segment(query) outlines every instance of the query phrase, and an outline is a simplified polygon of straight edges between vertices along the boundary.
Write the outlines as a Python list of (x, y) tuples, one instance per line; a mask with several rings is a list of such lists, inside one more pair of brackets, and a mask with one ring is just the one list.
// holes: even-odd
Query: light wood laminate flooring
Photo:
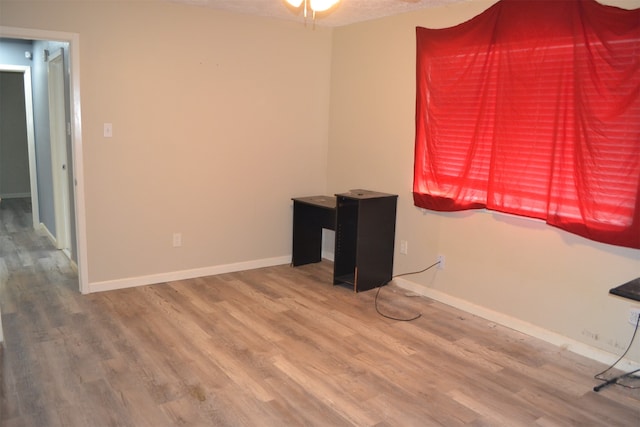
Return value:
[(392, 284), (381, 289), (380, 310), (399, 317), (420, 313), (423, 317), (411, 322), (392, 321), (377, 314), (374, 307), (375, 290), (357, 294), (331, 284), (331, 263), (325, 262), (296, 268), (281, 266), (81, 296), (76, 277), (64, 255), (52, 248), (46, 237), (31, 230), (28, 203), (4, 199), (0, 206), (0, 304), (6, 344), (0, 352), (0, 424), (4, 426), (364, 426), (640, 426), (640, 396), (637, 391), (613, 386), (595, 394), (593, 375), (606, 366), (436, 302), (410, 294)]

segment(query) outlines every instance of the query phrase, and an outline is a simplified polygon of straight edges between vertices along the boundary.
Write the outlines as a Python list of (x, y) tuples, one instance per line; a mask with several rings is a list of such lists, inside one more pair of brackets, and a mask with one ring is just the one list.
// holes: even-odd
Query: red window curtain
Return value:
[(640, 9), (630, 11), (600, 4), (593, 0), (502, 0), (477, 17), (458, 26), (444, 29), (417, 28), (417, 82), (415, 159), (413, 192), (415, 205), (426, 209), (448, 211), (483, 208), (541, 219), (552, 225), (593, 240), (627, 247), (640, 248)]

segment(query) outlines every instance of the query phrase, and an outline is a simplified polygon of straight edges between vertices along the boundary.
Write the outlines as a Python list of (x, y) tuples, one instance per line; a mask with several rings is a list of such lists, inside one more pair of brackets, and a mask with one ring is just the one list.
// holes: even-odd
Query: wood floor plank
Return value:
[[(335, 412), (353, 425), (375, 425), (380, 421), (376, 418), (373, 418), (370, 411), (367, 411), (355, 401), (351, 395), (337, 392), (339, 385), (335, 382), (335, 378), (328, 377), (322, 374), (318, 375), (313, 369), (313, 366), (300, 364), (290, 360), (282, 355), (274, 357), (273, 364), (292, 380), (302, 387), (311, 391), (314, 397), (322, 401)], [(340, 396), (340, 399), (335, 399), (336, 394)]]
[(400, 318), (420, 313), (421, 317), (409, 323), (380, 317), (374, 305), (376, 290), (356, 294), (348, 288), (332, 285), (332, 264), (325, 261), (295, 268), (286, 265), (87, 295), (79, 294), (76, 274), (64, 254), (52, 248), (47, 237), (31, 229), (28, 201), (0, 202), (0, 306), (6, 344), (0, 351), (0, 426), (135, 426), (404, 426), (640, 426), (640, 391), (613, 386), (595, 394), (593, 375), (606, 367), (598, 363), (389, 284), (378, 294), (378, 309)]

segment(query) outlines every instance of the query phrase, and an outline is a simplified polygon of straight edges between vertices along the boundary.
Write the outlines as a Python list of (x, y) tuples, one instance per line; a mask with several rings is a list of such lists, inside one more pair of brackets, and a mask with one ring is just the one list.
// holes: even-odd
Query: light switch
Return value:
[(104, 123), (104, 137), (108, 137), (109, 138), (113, 136), (112, 129), (112, 124), (110, 123)]

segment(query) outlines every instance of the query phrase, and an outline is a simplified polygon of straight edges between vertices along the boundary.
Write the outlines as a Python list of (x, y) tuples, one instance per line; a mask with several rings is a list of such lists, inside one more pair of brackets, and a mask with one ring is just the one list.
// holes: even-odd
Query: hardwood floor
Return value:
[(392, 284), (381, 289), (380, 309), (400, 317), (419, 313), (423, 316), (412, 322), (397, 322), (379, 316), (374, 309), (375, 290), (357, 294), (331, 284), (331, 264), (327, 262), (295, 268), (283, 266), (88, 295), (79, 295), (77, 280), (64, 255), (53, 249), (46, 238), (32, 231), (26, 212), (29, 206), (19, 201), (3, 200), (0, 208), (0, 302), (6, 345), (0, 352), (0, 425), (5, 426), (420, 426), (568, 426), (640, 426), (640, 393), (614, 385), (595, 394), (593, 375), (605, 368), (600, 364), (436, 302), (410, 294)]

